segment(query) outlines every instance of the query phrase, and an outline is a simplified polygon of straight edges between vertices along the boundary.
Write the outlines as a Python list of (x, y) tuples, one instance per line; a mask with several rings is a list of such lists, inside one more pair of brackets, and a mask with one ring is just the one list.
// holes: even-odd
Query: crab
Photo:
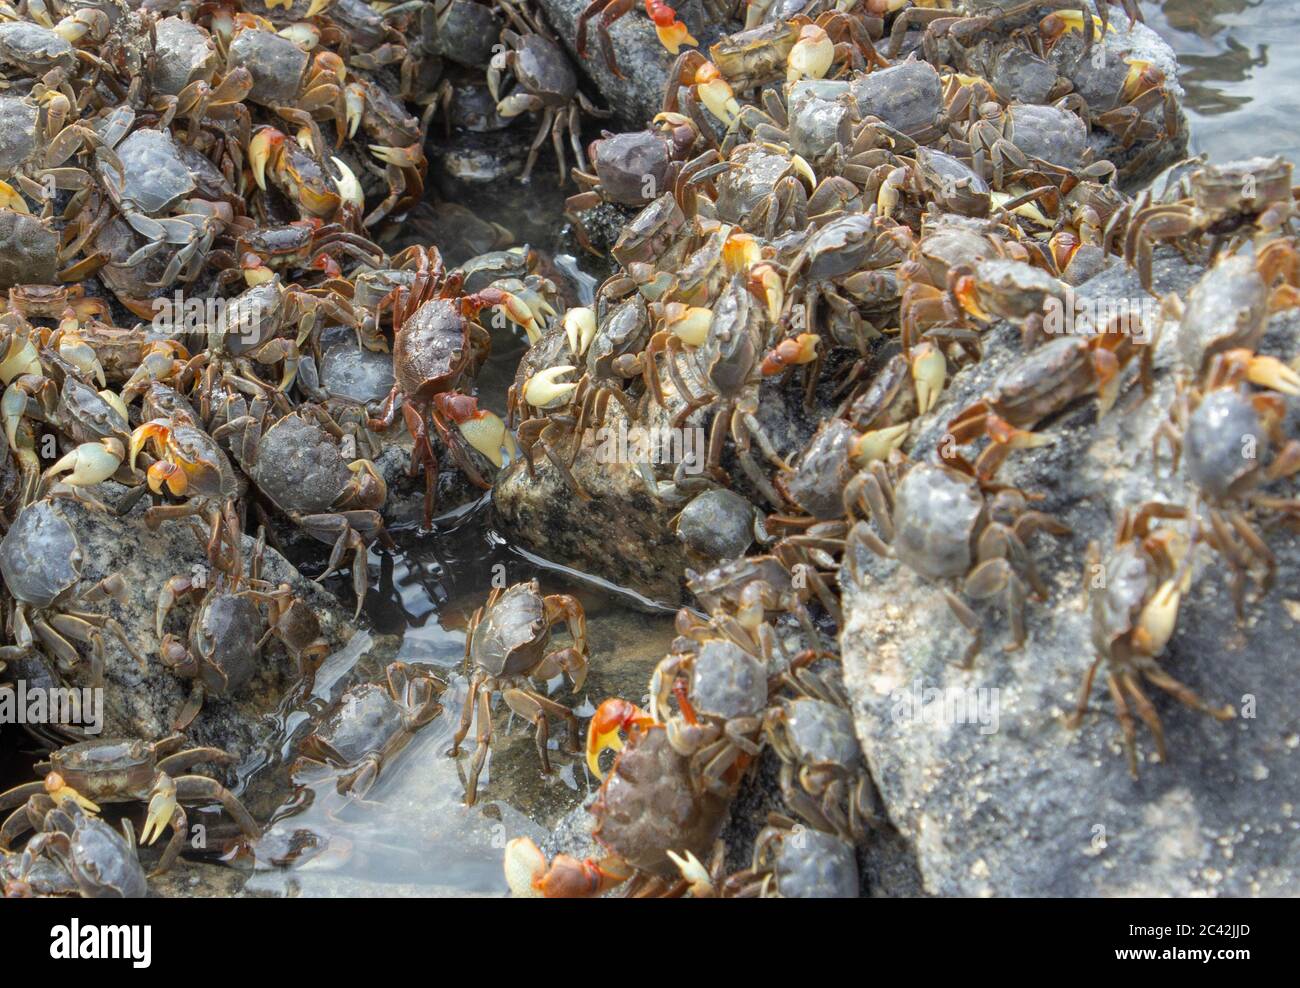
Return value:
[[(664, 332), (653, 337), (642, 358), (651, 366), (659, 349), (666, 349), (668, 370), (680, 399), (685, 403), (673, 418), (676, 427), (699, 410), (716, 406), (705, 468), (722, 483), (727, 477), (720, 463), (726, 435), (730, 433), (737, 447), (737, 458), (747, 475), (762, 487), (767, 483), (751, 452), (751, 443), (757, 443), (766, 457), (780, 468), (786, 467), (757, 418), (760, 365), (766, 341), (766, 322), (769, 316), (751, 288), (748, 277), (734, 276), (714, 306), (706, 338), (689, 356), (694, 375), (705, 388), (698, 395), (686, 381), (677, 364), (683, 349), (681, 336)], [(665, 400), (657, 374), (651, 374), (652, 394), (661, 405)]]
[[(698, 621), (685, 608), (678, 613), (677, 627), (689, 643), (657, 663), (650, 682), (651, 717), (664, 724), (673, 749), (690, 758), (690, 774), (693, 785), (727, 799), (735, 790), (741, 773), (760, 751), (758, 739), (769, 697), (768, 669), (757, 644), (737, 621), (723, 616), (708, 622)], [(677, 713), (669, 713), (669, 695), (676, 697)]]
[(255, 413), (235, 419), (215, 430), (218, 437), (239, 436), (237, 450), (243, 450), (241, 464), (258, 490), (296, 525), (331, 548), (328, 563), (318, 582), (335, 572), (351, 553), (352, 586), (357, 598), (356, 614), (364, 604), (369, 582), (368, 545), (377, 539), (391, 545), (380, 511), (387, 498), (387, 483), (371, 461), (344, 456), (344, 433), (326, 412), (316, 406), (304, 405), (265, 428)]
[(131, 643), (120, 623), (109, 615), (83, 610), (84, 606), (112, 599), (125, 601), (127, 590), (121, 574), (113, 573), (87, 587), (82, 580), (84, 552), (73, 527), (55, 499), (47, 497), (23, 507), (0, 542), (0, 574), (11, 598), (6, 622), (14, 643), (0, 647), (0, 662), (14, 660), (30, 652), (38, 641), (53, 657), (61, 670), (70, 670), (82, 660), (71, 641), (83, 641), (91, 644), (90, 680), (98, 685), (103, 681), (103, 631), (108, 631), (143, 668), (146, 660)]
[[(324, 145), (304, 146), (300, 141), (271, 126), (264, 126), (256, 131), (249, 144), (248, 154), (256, 186), (265, 193), (269, 182), (275, 185), (296, 208), (301, 218), (351, 223), (364, 207), (364, 196), (355, 174), (341, 158), (332, 155), (328, 166), (315, 149)], [(418, 159), (399, 148), (388, 154), (399, 168), (418, 167)]]
[[(1081, 397), (1097, 393), (1099, 417), (1111, 408), (1118, 397), (1123, 367), (1136, 356), (1137, 343), (1131, 333), (1109, 331), (1086, 337), (1072, 336), (1052, 338), (1005, 371), (995, 382), (989, 394), (959, 412), (947, 425), (952, 444), (961, 446), (984, 434), (991, 440), (974, 463), (979, 476), (990, 478), (1013, 449), (1043, 445), (1052, 441), (1052, 437), (1031, 432), (1028, 428), (1060, 411)], [(1140, 358), (1143, 383), (1149, 388), (1151, 349), (1144, 346)]]
[[(588, 168), (581, 142), (579, 128), (580, 113), (606, 118), (611, 112), (596, 107), (578, 87), (577, 77), (558, 43), (537, 24), (523, 35), (508, 28), (501, 33), (506, 49), (493, 56), (488, 68), (488, 84), (494, 98), (498, 98), (497, 111), (504, 117), (513, 117), (525, 112), (539, 112), (543, 114), (542, 122), (532, 143), (520, 180), (526, 182), (530, 176), (543, 143), (550, 136), (556, 156), (561, 186), (567, 180), (568, 170), (563, 145), (563, 137), (567, 132), (577, 168), (584, 171)], [(517, 86), (507, 96), (501, 97), (501, 85), (507, 71), (513, 76)]]
[(1011, 258), (990, 258), (971, 265), (960, 265), (950, 269), (948, 277), (949, 290), (964, 314), (986, 325), (998, 319), (1006, 320), (1019, 327), (1027, 348), (1041, 342), (1047, 335), (1045, 325), (1050, 306), (1059, 312), (1068, 311), (1071, 301), (1070, 289), (1064, 283), (1047, 272), (1024, 261)]
[(239, 800), (214, 778), (190, 773), (199, 764), (227, 764), (234, 760), (224, 750), (208, 747), (184, 748), (184, 735), (173, 734), (153, 742), (131, 739), (98, 739), (67, 746), (51, 752), (49, 761), (35, 765), (43, 780), (19, 785), (0, 795), (0, 811), (19, 806), (0, 827), (0, 847), (7, 848), (13, 840), (36, 824), (27, 813), (28, 798), (44, 794), (57, 804), (70, 802), (91, 813), (97, 813), (101, 804), (148, 802), (148, 812), (140, 840), (152, 845), (170, 825), (173, 833), (153, 874), (167, 871), (182, 849), (188, 837), (188, 820), (183, 804), (206, 804), (219, 802), (251, 841), (259, 837), (260, 829)]
[(862, 841), (868, 827), (880, 827), (881, 821), (874, 789), (855, 734), (849, 701), (842, 688), (832, 678), (796, 664), (781, 675), (781, 685), (793, 688), (794, 696), (780, 696), (764, 715), (763, 728), (766, 739), (782, 761), (780, 784), (785, 806), (813, 828), (851, 842)]
[(1174, 633), (1180, 604), (1190, 582), (1187, 539), (1171, 527), (1152, 527), (1153, 519), (1180, 515), (1179, 508), (1152, 502), (1123, 517), (1117, 527), (1115, 547), (1102, 569), (1101, 553), (1095, 541), (1089, 547), (1087, 571), (1105, 574), (1102, 580), (1090, 579), (1091, 635), (1096, 657), (1085, 675), (1076, 710), (1067, 722), (1075, 728), (1083, 721), (1096, 672), (1106, 663), (1107, 682), (1121, 727), (1131, 776), (1138, 777), (1138, 763), (1131, 703), (1156, 740), (1158, 756), (1164, 762), (1166, 754), (1164, 734), (1158, 713), (1141, 686), (1144, 681), (1161, 688), (1184, 704), (1224, 721), (1236, 715), (1232, 707), (1213, 708), (1190, 688), (1162, 669), (1158, 661)]
[[(0, 177), (7, 188), (13, 182), (32, 199), (49, 204), (48, 189), (82, 190), (91, 184), (91, 176), (82, 169), (67, 164), (82, 148), (97, 141), (96, 135), (82, 124), (65, 122), (71, 109), (66, 96), (56, 93), (38, 103), (29, 98), (10, 96), (0, 97)], [(7, 204), (25, 211), (27, 207), (20, 198), (6, 193)]]
[[(586, 680), (588, 666), (585, 613), (576, 598), (566, 594), (542, 595), (538, 582), (534, 580), (504, 589), (497, 587), (471, 618), (466, 635), (466, 664), (473, 666), (469, 686), (450, 753), (457, 756), (477, 712), (477, 742), (467, 781), (466, 806), (476, 803), (478, 779), (490, 748), (492, 733), (491, 695), (500, 689), (509, 709), (534, 725), (538, 753), (544, 774), (552, 771), (547, 747), (550, 715), (566, 721), (568, 746), (573, 753), (579, 751), (577, 719), (571, 710), (528, 687), (528, 679), (547, 680), (563, 672), (577, 692)], [(564, 621), (573, 639), (573, 645), (548, 650), (554, 625)]]
[(186, 498), (182, 504), (153, 504), (146, 512), (146, 524), (155, 529), (165, 521), (203, 515), (208, 523), (209, 536), (207, 547), (209, 561), (214, 568), (234, 570), (240, 550), (241, 529), (235, 505), (240, 492), (240, 480), (224, 450), (198, 424), (187, 410), (177, 409), (167, 418), (157, 418), (145, 422), (131, 432), (127, 465), (134, 470), (140, 453), (149, 447), (156, 458), (146, 469), (146, 483), (152, 492), (159, 495), (165, 490), (176, 496)]
[(44, 895), (73, 894), (88, 898), (142, 898), (148, 895), (147, 878), (138, 858), (134, 829), (129, 819), (123, 819), (121, 834), (73, 801), (56, 804), (49, 796), (37, 799), (27, 811), (37, 832), (24, 849), (18, 863), (16, 882), (35, 893)]
[[(420, 254), (418, 272), (410, 288), (397, 288), (392, 292), (395, 333), (393, 350), (394, 384), (378, 415), (369, 421), (370, 428), (382, 431), (391, 426), (401, 397), (403, 419), (416, 444), (412, 454), (412, 473), (423, 467), (426, 483), (424, 525), (431, 528), (438, 461), (429, 437), (430, 421), (455, 461), (477, 486), (488, 488), (463, 446), (466, 441), (495, 464), (501, 464), (506, 427), (500, 419), (457, 391), (464, 379), (473, 373), (490, 348), (490, 335), (474, 318), (487, 306), (500, 306), (513, 321), (525, 326), (533, 317), (527, 305), (509, 293), (493, 287), (462, 295), (459, 275), (446, 275), (436, 247)], [(458, 426), (459, 435), (452, 434), (451, 424)]]
[[(1101, 18), (1095, 25), (1091, 5), (1079, 0), (922, 0), (922, 4), (902, 10), (895, 18), (891, 28), (888, 53), (891, 58), (898, 55), (909, 28), (924, 27), (922, 43), (929, 60), (941, 64), (944, 60), (937, 46), (941, 39), (950, 39), (959, 47), (965, 47), (966, 42), (1004, 22), (1031, 17), (1042, 7), (1081, 12), (1085, 42), (1084, 54), (1090, 50), (1098, 24), (1103, 34), (1108, 26), (1109, 4), (1116, 0), (1102, 0), (1097, 4)], [(1121, 0), (1131, 23), (1142, 20), (1137, 0)]]
[(24, 210), (20, 211), (0, 205), (0, 290), (27, 283), (48, 284), (56, 281), (59, 274), (59, 237), (50, 224)]
[(1126, 261), (1137, 268), (1144, 288), (1150, 290), (1152, 279), (1151, 267), (1153, 244), (1160, 240), (1212, 236), (1211, 257), (1215, 256), (1221, 247), (1240, 241), (1245, 233), (1261, 239), (1290, 230), (1295, 209), (1292, 185), (1293, 165), (1283, 159), (1258, 157), (1219, 165), (1207, 164), (1193, 172), (1187, 180), (1189, 195), (1177, 201), (1147, 205), (1135, 212), (1125, 233), (1124, 254)]
[(1244, 575), (1253, 564), (1262, 567), (1261, 590), (1268, 590), (1277, 561), (1249, 517), (1255, 505), (1286, 513), (1300, 512), (1300, 499), (1269, 496), (1260, 488), (1300, 472), (1300, 441), (1287, 436), (1288, 398), (1300, 397), (1300, 374), (1276, 358), (1260, 356), (1246, 349), (1234, 349), (1213, 357), (1202, 387), (1180, 387), (1168, 421), (1162, 423), (1153, 439), (1153, 457), (1158, 464), (1160, 447), (1167, 444), (1172, 450), (1172, 468), (1176, 470), (1185, 452), (1185, 472), (1197, 495), (1197, 502), (1184, 513), (1193, 520), (1196, 540), (1205, 539), (1229, 564), (1233, 597), (1239, 619), (1244, 619)]
[(860, 895), (859, 870), (853, 844), (837, 836), (799, 824), (787, 817), (774, 813), (756, 839), (751, 867), (728, 877), (721, 891), (723, 897), (842, 898), (856, 898)]
[[(711, 894), (720, 862), (718, 838), (729, 802), (708, 790), (698, 791), (692, 786), (688, 758), (674, 750), (665, 727), (633, 704), (618, 698), (603, 701), (590, 722), (587, 746), (588, 765), (604, 781), (589, 811), (597, 819), (592, 835), (608, 853), (600, 858), (577, 859), (563, 854), (549, 862), (529, 838), (518, 838), (506, 844), (505, 871), (510, 890), (517, 896), (584, 897), (600, 895), (625, 883), (627, 896), (680, 895), (689, 889)], [(608, 776), (600, 771), (599, 756), (609, 748), (619, 750)], [(705, 870), (699, 859), (711, 860), (715, 867)]]
[[(884, 541), (863, 521), (856, 522), (848, 537), (851, 548), (860, 545), (885, 558), (895, 558), (927, 581), (959, 580), (965, 595), (978, 599), (1004, 594), (1012, 632), (1008, 650), (1021, 648), (1026, 639), (1023, 614), (1027, 596), (1026, 583), (1037, 598), (1046, 598), (1046, 590), (1025, 542), (1039, 530), (1058, 536), (1070, 534), (1067, 526), (1048, 515), (1028, 508), (1025, 494), (1005, 486), (989, 492), (973, 474), (944, 463), (922, 461), (911, 464), (895, 484), (879, 463), (864, 493), (872, 506), (871, 519), (884, 535)], [(982, 645), (982, 623), (979, 616), (953, 591), (944, 587), (943, 596), (950, 610), (973, 637), (962, 660), (970, 667)]]
[(442, 710), (439, 698), (443, 684), (435, 677), (403, 662), (393, 662), (387, 667), (384, 684), (364, 683), (349, 688), (319, 726), (301, 742), (300, 754), (292, 766), (291, 775), (298, 786), (325, 780), (332, 782), (332, 790), (345, 804), (364, 799), (379, 779), (382, 770), (406, 747), (416, 733)]

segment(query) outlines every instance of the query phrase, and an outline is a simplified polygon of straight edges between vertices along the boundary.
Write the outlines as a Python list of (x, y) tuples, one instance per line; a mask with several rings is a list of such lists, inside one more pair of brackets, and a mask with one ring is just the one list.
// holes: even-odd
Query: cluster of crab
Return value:
[[(633, 896), (855, 896), (860, 874), (855, 848), (870, 828), (883, 826), (833, 654), (825, 650), (792, 574), (772, 555), (738, 558), (690, 578), (690, 586), (704, 612), (681, 608), (675, 621), (679, 635), (650, 678), (647, 709), (616, 697), (601, 703), (586, 726), (585, 763), (602, 784), (588, 808), (595, 819), (593, 836), (606, 853), (582, 860), (562, 853), (549, 862), (531, 839), (519, 838), (508, 843), (503, 866), (514, 895), (558, 897), (594, 896), (616, 889)], [(574, 712), (528, 688), (527, 681), (563, 670), (579, 688), (586, 673), (585, 626), (580, 607), (568, 596), (539, 598), (535, 584), (520, 584), (492, 597), (471, 630), (467, 654), (476, 669), (457, 742), (468, 732), (477, 695), (479, 733), (470, 799), (491, 737), (490, 694), (501, 689), (511, 709), (536, 725), (539, 754), (547, 771), (548, 717), (565, 719), (571, 750), (580, 751)], [(756, 842), (752, 866), (727, 876), (721, 835), (733, 799), (767, 747), (780, 761), (779, 787), (787, 812), (773, 812)], [(568, 622), (576, 644), (546, 653), (548, 630), (559, 618)], [(610, 749), (618, 752), (607, 773), (600, 758)]]

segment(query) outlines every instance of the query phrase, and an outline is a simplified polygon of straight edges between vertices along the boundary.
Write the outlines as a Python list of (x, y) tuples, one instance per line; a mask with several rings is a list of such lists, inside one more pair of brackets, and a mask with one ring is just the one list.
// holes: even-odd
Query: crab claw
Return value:
[(722, 76), (720, 71), (712, 62), (706, 62), (695, 71), (695, 81), (697, 92), (701, 100), (710, 112), (729, 127), (736, 121), (740, 114), (740, 107), (731, 87)]
[(678, 19), (675, 9), (660, 0), (645, 0), (645, 8), (653, 23), (660, 42), (667, 51), (674, 55), (678, 54), (680, 48), (684, 43), (695, 47), (699, 43), (690, 33), (686, 25)]
[(334, 183), (342, 200), (361, 210), (365, 208), (365, 198), (360, 183), (352, 170), (343, 160), (336, 156), (331, 156), (331, 160), (339, 173), (339, 177), (334, 179)]
[(1056, 441), (1054, 436), (1036, 433), (1015, 427), (1005, 419), (998, 415), (991, 413), (986, 417), (987, 433), (992, 441), (1015, 448), (1028, 448), (1048, 445)]
[(753, 266), (750, 271), (750, 285), (753, 290), (760, 292), (766, 304), (768, 317), (774, 323), (779, 321), (784, 304), (784, 290), (783, 279), (773, 264), (762, 262)]
[(28, 398), (26, 393), (17, 385), (11, 384), (5, 391), (0, 402), (0, 419), (2, 419), (6, 438), (10, 448), (17, 448), (17, 429), (26, 410)]
[(345, 111), (347, 127), (347, 136), (350, 138), (354, 137), (361, 123), (365, 105), (365, 89), (358, 83), (354, 82), (347, 85), (345, 89)]
[(249, 146), (249, 158), (253, 171), (254, 179), (259, 189), (266, 192), (266, 168), (276, 154), (283, 146), (286, 136), (280, 131), (270, 126), (258, 130), (251, 140)]
[(599, 766), (599, 757), (606, 750), (620, 751), (624, 745), (619, 732), (634, 726), (648, 726), (654, 722), (640, 707), (619, 698), (611, 698), (602, 703), (589, 722), (587, 744), (587, 765), (596, 778), (604, 779), (604, 775)]
[(539, 109), (539, 98), (527, 93), (515, 92), (499, 100), (496, 109), (498, 114), (504, 118), (512, 118)]
[(712, 311), (704, 307), (690, 306), (677, 302), (670, 302), (665, 304), (663, 309), (662, 326), (687, 344), (693, 346), (700, 346), (705, 342), (712, 319)]
[(523, 396), (526, 402), (536, 408), (548, 408), (577, 389), (577, 383), (557, 381), (559, 377), (576, 369), (574, 365), (559, 365), (536, 372), (524, 383)]
[(946, 377), (946, 361), (942, 352), (930, 343), (924, 342), (914, 349), (910, 365), (915, 387), (919, 413), (924, 414), (934, 407), (943, 388)]
[(1153, 656), (1160, 656), (1172, 636), (1176, 624), (1182, 593), (1177, 580), (1171, 578), (1161, 585), (1142, 610), (1134, 636), (1144, 653)]
[(724, 263), (729, 271), (733, 273), (739, 273), (746, 270), (761, 259), (761, 249), (756, 239), (747, 233), (735, 232), (727, 236), (723, 244), (722, 255)]
[(369, 150), (379, 160), (400, 168), (420, 167), (424, 157), (419, 143), (404, 147), (379, 145), (369, 145)]
[(809, 363), (816, 360), (820, 338), (817, 334), (801, 333), (797, 337), (784, 339), (764, 357), (760, 369), (763, 376), (772, 376), (780, 373), (791, 366)]
[(178, 496), (182, 495), (188, 487), (188, 480), (183, 470), (178, 465), (165, 460), (159, 460), (150, 466), (146, 472), (146, 476), (149, 489), (155, 493), (161, 493), (164, 486), (172, 493)]
[(566, 854), (560, 854), (550, 863), (531, 838), (521, 837), (507, 843), (503, 863), (507, 883), (514, 897), (583, 898), (598, 895), (616, 886), (632, 875), (632, 869), (619, 858), (609, 857), (599, 861), (589, 858), (580, 860)]
[(677, 867), (688, 886), (689, 893), (696, 898), (712, 898), (717, 894), (712, 878), (705, 866), (700, 862), (693, 852), (687, 850), (684, 856), (679, 855), (669, 849), (666, 854)]
[(30, 213), (29, 208), (24, 198), (8, 183), (0, 181), (0, 207), (6, 208), (12, 211), (26, 214)]
[(792, 83), (802, 78), (821, 79), (828, 72), (834, 59), (835, 47), (826, 31), (815, 24), (806, 24), (800, 30), (798, 39), (792, 48), (787, 60), (787, 81)]
[(175, 783), (167, 774), (160, 773), (152, 789), (146, 818), (140, 837), (140, 844), (151, 845), (161, 836), (173, 817), (178, 806)]
[(92, 486), (110, 478), (120, 467), (125, 455), (122, 443), (116, 438), (108, 437), (96, 442), (83, 443), (59, 459), (42, 474), (42, 481), (47, 481), (58, 474), (67, 473), (60, 481), (71, 486)]
[(170, 427), (164, 419), (154, 419), (139, 426), (131, 433), (128, 450), (129, 457), (128, 464), (133, 470), (139, 453), (152, 438), (165, 442), (170, 432)]
[(507, 462), (515, 458), (516, 450), (514, 439), (499, 416), (487, 410), (478, 410), (474, 416), (457, 423), (460, 431), (470, 445), (492, 462), (495, 467), (500, 468)]
[(851, 458), (860, 467), (875, 461), (885, 461), (893, 451), (900, 447), (908, 433), (909, 425), (905, 423), (866, 432), (854, 441), (851, 448)]
[(1300, 396), (1300, 375), (1291, 367), (1277, 358), (1269, 356), (1253, 356), (1246, 365), (1246, 377), (1251, 383), (1293, 396)]
[(570, 351), (576, 356), (584, 356), (597, 332), (597, 321), (595, 311), (589, 307), (578, 306), (568, 309), (565, 313), (562, 322), (568, 340)]
[(99, 813), (100, 808), (97, 804), (82, 795), (66, 783), (62, 776), (56, 772), (49, 772), (44, 779), (44, 787), (47, 795), (57, 803), (70, 800), (87, 812), (93, 814)]

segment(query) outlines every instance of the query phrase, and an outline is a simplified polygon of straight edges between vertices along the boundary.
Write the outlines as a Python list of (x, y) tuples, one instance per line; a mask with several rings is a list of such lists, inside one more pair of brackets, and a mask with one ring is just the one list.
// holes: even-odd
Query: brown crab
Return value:
[[(466, 662), (474, 667), (451, 752), (455, 756), (469, 731), (477, 710), (477, 743), (469, 773), (466, 796), (467, 806), (476, 803), (478, 779), (489, 751), (492, 737), (491, 695), (500, 689), (509, 708), (534, 726), (538, 751), (544, 773), (551, 772), (547, 743), (549, 738), (549, 716), (557, 716), (565, 720), (570, 751), (579, 751), (577, 719), (571, 710), (528, 687), (528, 679), (546, 680), (562, 673), (568, 676), (575, 692), (585, 683), (588, 665), (585, 614), (577, 599), (567, 594), (542, 595), (536, 579), (504, 589), (497, 587), (470, 620), (466, 636)], [(573, 645), (549, 650), (552, 628), (561, 622), (566, 624), (573, 639)]]

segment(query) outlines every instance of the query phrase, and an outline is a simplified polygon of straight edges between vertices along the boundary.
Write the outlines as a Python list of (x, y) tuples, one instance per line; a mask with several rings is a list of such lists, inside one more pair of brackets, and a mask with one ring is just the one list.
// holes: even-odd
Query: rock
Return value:
[[(1177, 895), (1277, 895), (1294, 886), (1297, 867), (1293, 798), (1300, 781), (1293, 712), (1300, 697), (1290, 665), (1300, 596), (1300, 548), (1294, 536), (1273, 528), (1266, 536), (1280, 563), (1274, 588), (1262, 599), (1249, 599), (1246, 626), (1238, 626), (1219, 562), (1203, 552), (1162, 667), (1214, 704), (1241, 707), (1239, 719), (1224, 723), (1185, 707), (1153, 686), (1148, 691), (1164, 725), (1171, 763), (1154, 763), (1152, 738), (1139, 726), (1140, 780), (1129, 777), (1111, 702), (1099, 681), (1080, 730), (1063, 726), (1092, 656), (1082, 577), (1088, 540), (1110, 547), (1119, 512), (1151, 499), (1188, 502), (1183, 477), (1154, 476), (1150, 458), (1152, 433), (1167, 413), (1173, 390), (1173, 327), (1158, 341), (1156, 393), (1148, 399), (1133, 385), (1098, 425), (1094, 401), (1079, 402), (1043, 427), (1056, 441), (1012, 455), (998, 479), (1043, 496), (1035, 506), (1072, 526), (1070, 537), (1039, 536), (1030, 546), (1051, 596), (1027, 606), (1028, 643), (1021, 651), (1003, 652), (1009, 634), (998, 602), (974, 603), (985, 624), (984, 649), (969, 672), (958, 665), (968, 639), (934, 585), (864, 549), (847, 559), (841, 574), (846, 622), (840, 643), (859, 736), (887, 810), (916, 862), (922, 888), (928, 894), (984, 896)], [(1020, 352), (1015, 332), (1004, 326), (990, 333), (983, 362), (958, 376), (938, 407), (922, 422), (911, 452), (914, 459), (930, 456), (954, 413), (980, 396)], [(927, 688), (987, 691), (983, 719), (918, 716), (908, 697)], [(1116, 266), (1081, 287), (1084, 298), (1143, 299), (1132, 272)], [(1163, 250), (1156, 255), (1157, 290), (1185, 292), (1197, 273)], [(1292, 356), (1300, 339), (1300, 320), (1287, 313), (1275, 316), (1265, 349)]]
[[(61, 500), (61, 510), (75, 530), (84, 554), (83, 579), (93, 583), (114, 572), (125, 577), (127, 602), (88, 605), (90, 610), (106, 609), (123, 626), (134, 647), (149, 661), (145, 672), (113, 636), (105, 634), (104, 737), (137, 737), (151, 740), (167, 735), (190, 690), (190, 683), (167, 670), (159, 660), (159, 643), (154, 631), (156, 604), (164, 583), (172, 576), (207, 572), (206, 548), (187, 522), (167, 521), (156, 531), (149, 531), (143, 520), (145, 505), (139, 503), (123, 518), (88, 508), (78, 502)], [(279, 643), (273, 640), (263, 650), (264, 663), (244, 689), (230, 698), (209, 697), (186, 733), (189, 743), (222, 747), (241, 760), (264, 740), (275, 726), (269, 716), (298, 681), (296, 666)], [(273, 549), (267, 547), (262, 569), (263, 578), (274, 583), (287, 582), (315, 612), (326, 640), (334, 649), (354, 634), (351, 616), (333, 597), (307, 580)], [(174, 608), (165, 630), (184, 637), (194, 605), (183, 598)], [(82, 662), (70, 675), (71, 686), (90, 686), (89, 663)], [(244, 536), (245, 558), (252, 554), (253, 540)], [(113, 498), (105, 484), (98, 491), (111, 502)]]
[[(638, 5), (609, 28), (615, 55), (623, 77), (619, 78), (606, 67), (596, 35), (596, 20), (589, 24), (587, 59), (579, 59), (576, 51), (577, 19), (590, 0), (541, 0), (540, 4), (550, 25), (573, 55), (576, 63), (593, 81), (610, 108), (626, 128), (635, 129), (645, 126), (661, 108), (670, 70), (675, 58), (660, 44), (652, 23)], [(705, 13), (699, 0), (689, 0), (675, 6), (680, 19), (687, 24), (703, 51), (723, 33)], [(728, 29), (735, 30), (741, 26), (735, 22)]]

